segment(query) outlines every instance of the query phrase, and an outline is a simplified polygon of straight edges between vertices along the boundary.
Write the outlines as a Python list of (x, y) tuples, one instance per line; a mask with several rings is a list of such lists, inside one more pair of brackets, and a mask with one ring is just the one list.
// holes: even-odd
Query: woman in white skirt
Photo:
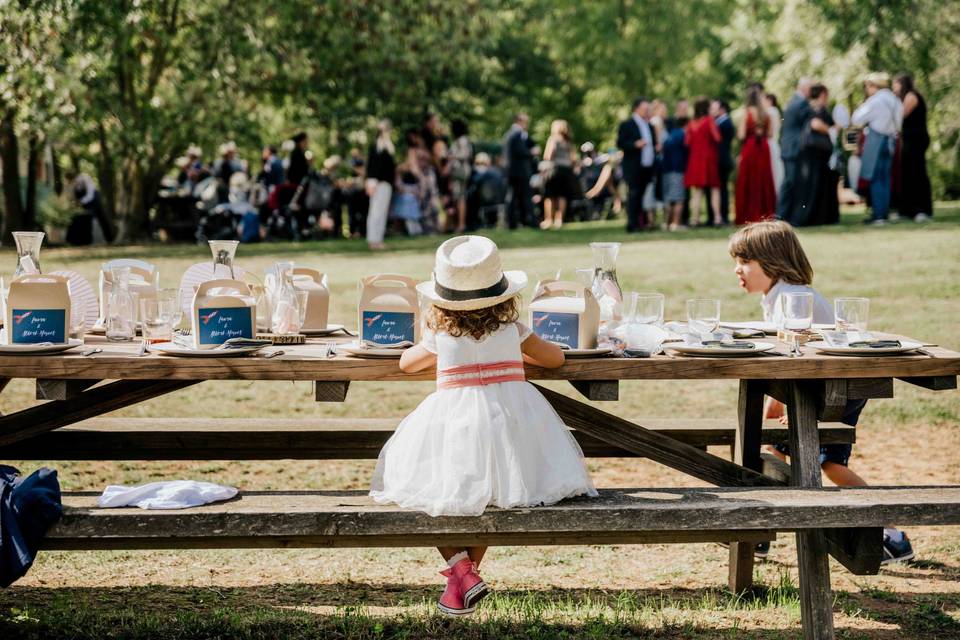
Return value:
[(396, 169), (394, 157), (395, 148), (391, 138), (392, 127), (390, 120), (384, 119), (378, 123), (378, 136), (376, 141), (370, 148), (368, 156), (365, 188), (370, 199), (367, 221), (367, 240), (370, 250), (381, 250), (385, 248), (384, 239), (395, 177)]
[(775, 191), (779, 193), (780, 186), (784, 177), (784, 169), (781, 157), (779, 141), (782, 118), (778, 105), (777, 99), (775, 95), (770, 93), (764, 93), (764, 103), (769, 119), (768, 140), (768, 144), (770, 151)]

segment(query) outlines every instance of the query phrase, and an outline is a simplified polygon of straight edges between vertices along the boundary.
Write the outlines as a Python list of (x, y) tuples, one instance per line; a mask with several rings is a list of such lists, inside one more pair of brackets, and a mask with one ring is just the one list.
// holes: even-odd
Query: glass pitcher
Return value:
[(18, 260), (14, 276), (16, 277), (23, 275), (32, 275), (41, 273), (39, 255), (42, 243), (45, 236), (45, 232), (12, 232), (15, 241), (18, 256)]
[(109, 341), (132, 341), (135, 335), (135, 329), (136, 309), (134, 300), (129, 288), (130, 271), (129, 267), (115, 267), (110, 270), (112, 286), (107, 306), (106, 336)]
[(275, 271), (277, 281), (272, 297), (272, 311), (271, 332), (276, 335), (292, 335), (300, 332), (302, 322), (301, 318), (300, 299), (293, 283), (293, 270), (294, 266), (292, 262), (282, 262), (276, 264)]
[(213, 278), (225, 277), (217, 274), (218, 269), (218, 265), (223, 265), (229, 272), (230, 279), (236, 279), (234, 274), (233, 261), (240, 241), (232, 240), (210, 240), (209, 245), (212, 253), (213, 261)]
[(594, 275), (592, 285), (592, 291), (600, 307), (600, 327), (598, 333), (598, 346), (605, 347), (614, 330), (621, 321), (622, 313), (623, 294), (617, 278), (616, 269), (616, 262), (621, 244), (617, 242), (595, 242), (590, 244), (594, 259)]

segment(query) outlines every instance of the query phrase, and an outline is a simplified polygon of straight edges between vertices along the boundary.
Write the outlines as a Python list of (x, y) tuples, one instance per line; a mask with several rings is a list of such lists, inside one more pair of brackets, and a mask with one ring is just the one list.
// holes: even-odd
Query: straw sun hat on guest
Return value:
[(437, 249), (433, 281), (420, 283), (417, 287), (419, 293), (437, 307), (458, 311), (475, 310), (493, 306), (505, 301), (518, 294), (527, 284), (526, 274), (521, 271), (503, 271), (497, 245), (484, 236), (459, 236), (446, 241)]
[(890, 75), (884, 72), (873, 72), (865, 76), (864, 83), (873, 85), (881, 89), (888, 88), (890, 84)]

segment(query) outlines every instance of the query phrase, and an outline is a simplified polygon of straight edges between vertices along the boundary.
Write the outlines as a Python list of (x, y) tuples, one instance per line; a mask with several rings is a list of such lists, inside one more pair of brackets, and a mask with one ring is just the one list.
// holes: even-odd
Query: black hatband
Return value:
[(434, 282), (436, 292), (444, 299), (450, 301), (465, 301), (475, 299), (497, 297), (507, 290), (508, 286), (508, 281), (505, 275), (496, 284), (482, 289), (472, 290), (463, 290), (451, 289), (442, 285), (438, 282)]

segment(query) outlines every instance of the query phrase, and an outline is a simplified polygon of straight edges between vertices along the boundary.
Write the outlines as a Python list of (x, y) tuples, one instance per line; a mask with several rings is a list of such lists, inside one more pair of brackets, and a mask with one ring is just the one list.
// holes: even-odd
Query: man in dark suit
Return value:
[[(724, 224), (729, 223), (729, 191), (728, 187), (729, 179), (734, 167), (734, 163), (731, 151), (731, 144), (736, 135), (736, 129), (729, 115), (729, 106), (727, 102), (722, 100), (715, 100), (711, 103), (710, 114), (714, 119), (721, 134), (721, 140), (718, 146), (718, 166), (721, 189), (721, 207), (720, 216)], [(713, 212), (709, 211), (710, 220), (713, 220)], [(712, 208), (708, 200), (708, 210)]]
[(513, 124), (507, 133), (504, 144), (508, 178), (512, 194), (507, 210), (508, 227), (515, 230), (519, 224), (534, 226), (530, 180), (533, 169), (533, 158), (539, 151), (527, 133), (529, 118), (526, 113), (519, 113), (515, 116)]
[(624, 179), (628, 187), (627, 222), (627, 232), (634, 232), (647, 229), (647, 224), (642, 207), (642, 201), (645, 189), (653, 177), (656, 141), (655, 130), (649, 125), (650, 105), (648, 99), (640, 97), (634, 101), (631, 116), (618, 126), (617, 146), (623, 153), (621, 165)]
[(814, 82), (808, 78), (801, 78), (798, 82), (796, 92), (790, 101), (784, 113), (780, 139), (781, 152), (784, 168), (784, 176), (778, 197), (776, 218), (792, 223), (791, 218), (796, 200), (797, 173), (800, 156), (803, 149), (802, 136), (804, 129), (815, 113), (808, 101), (809, 91)]

